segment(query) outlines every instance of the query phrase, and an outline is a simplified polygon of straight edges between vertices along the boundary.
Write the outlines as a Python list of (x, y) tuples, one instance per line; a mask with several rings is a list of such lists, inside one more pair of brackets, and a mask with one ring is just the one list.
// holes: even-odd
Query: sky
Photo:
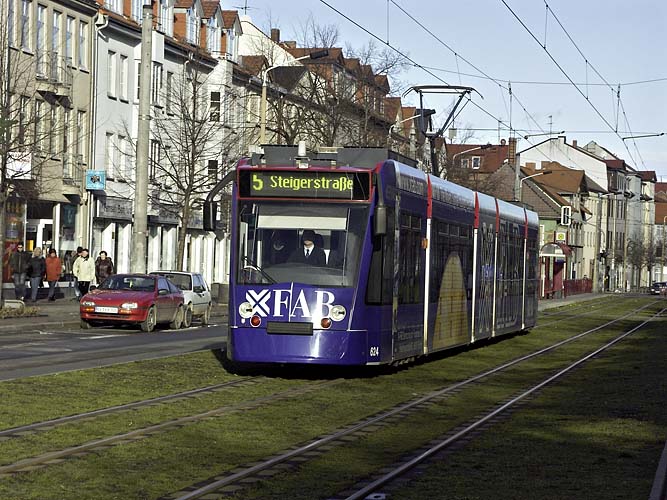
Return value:
[[(471, 99), (456, 117), (455, 127), (473, 135), (466, 143), (495, 143), (511, 134), (519, 138), (518, 151), (545, 140), (551, 131), (581, 145), (594, 140), (637, 170), (654, 170), (660, 181), (667, 182), (667, 2), (662, 0), (471, 0), (467, 1), (419, 0), (222, 0), (223, 9), (235, 9), (250, 16), (254, 24), (266, 32), (272, 27), (280, 28), (282, 40), (299, 40), (310, 17), (317, 25), (337, 25), (341, 45), (359, 49), (372, 40), (380, 47), (389, 45), (408, 57), (406, 70), (398, 77), (403, 85), (456, 85), (476, 88)], [(452, 96), (426, 96), (424, 107), (437, 109), (436, 121), (444, 122)], [(404, 105), (418, 105), (415, 92), (404, 97)], [(636, 137), (665, 132), (662, 136)]]

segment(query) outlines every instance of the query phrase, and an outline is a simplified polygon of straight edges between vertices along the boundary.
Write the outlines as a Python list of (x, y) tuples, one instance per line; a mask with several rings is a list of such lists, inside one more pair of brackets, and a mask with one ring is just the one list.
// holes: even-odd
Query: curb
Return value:
[[(39, 322), (35, 321), (30, 321), (40, 317), (47, 318), (44, 316), (39, 316), (24, 318), (12, 318), (15, 319), (27, 320), (25, 324), (17, 322), (12, 322), (12, 319), (4, 320), (0, 320), (0, 334), (9, 332), (13, 333), (22, 331), (29, 328), (30, 330), (48, 328), (77, 328), (80, 324), (80, 320), (77, 314), (74, 319), (55, 320)], [(213, 323), (227, 322), (227, 314), (223, 315), (212, 315), (210, 321)], [(10, 324), (2, 324), (3, 321), (8, 321)]]

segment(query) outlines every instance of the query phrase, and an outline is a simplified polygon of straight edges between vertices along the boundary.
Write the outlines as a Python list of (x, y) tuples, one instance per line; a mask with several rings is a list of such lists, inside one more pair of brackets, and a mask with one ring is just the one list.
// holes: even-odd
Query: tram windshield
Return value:
[(368, 221), (368, 206), (335, 204), (252, 202), (241, 202), (239, 207), (237, 283), (242, 284), (293, 282), (323, 286), (355, 286), (358, 271), (362, 245)]

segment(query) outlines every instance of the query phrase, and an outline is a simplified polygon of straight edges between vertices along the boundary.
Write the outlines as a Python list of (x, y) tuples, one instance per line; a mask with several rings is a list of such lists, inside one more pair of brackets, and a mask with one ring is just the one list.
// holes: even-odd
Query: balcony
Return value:
[(64, 56), (58, 53), (49, 52), (37, 55), (37, 66), (36, 71), (37, 89), (40, 93), (49, 95), (55, 98), (65, 99), (71, 102), (72, 94), (73, 72), (71, 66), (71, 59)]

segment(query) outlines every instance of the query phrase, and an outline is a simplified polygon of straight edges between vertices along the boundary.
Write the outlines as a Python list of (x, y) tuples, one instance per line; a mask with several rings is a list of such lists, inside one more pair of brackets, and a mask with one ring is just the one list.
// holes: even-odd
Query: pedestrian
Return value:
[(102, 284), (105, 279), (114, 274), (114, 266), (112, 261), (105, 251), (101, 251), (98, 257), (95, 262), (95, 274), (98, 285)]
[(48, 300), (51, 301), (55, 301), (55, 294), (58, 281), (62, 274), (62, 263), (60, 258), (58, 257), (55, 249), (51, 248), (46, 259), (46, 278), (49, 285)]
[(81, 253), (81, 254), (75, 261), (73, 267), (73, 272), (78, 282), (78, 291), (80, 292), (79, 299), (81, 299), (88, 292), (91, 281), (95, 278), (95, 264), (92, 259), (89, 258), (89, 250), (84, 248)]
[(84, 247), (78, 246), (76, 252), (76, 254), (71, 261), (73, 278), (73, 285), (75, 296), (73, 299), (79, 301), (82, 295), (79, 289), (78, 284), (78, 279), (74, 272), (74, 265), (76, 261), (80, 257)]
[(27, 265), (30, 259), (30, 254), (25, 251), (22, 243), (18, 243), (16, 246), (16, 250), (10, 255), (9, 261), (9, 265), (13, 279), (15, 291), (15, 298), (22, 301), (25, 295), (25, 290)]
[(27, 267), (27, 274), (30, 281), (31, 293), (31, 302), (37, 302), (38, 291), (45, 276), (46, 270), (45, 261), (42, 255), (42, 251), (41, 247), (36, 247), (33, 251), (32, 256), (29, 261)]

